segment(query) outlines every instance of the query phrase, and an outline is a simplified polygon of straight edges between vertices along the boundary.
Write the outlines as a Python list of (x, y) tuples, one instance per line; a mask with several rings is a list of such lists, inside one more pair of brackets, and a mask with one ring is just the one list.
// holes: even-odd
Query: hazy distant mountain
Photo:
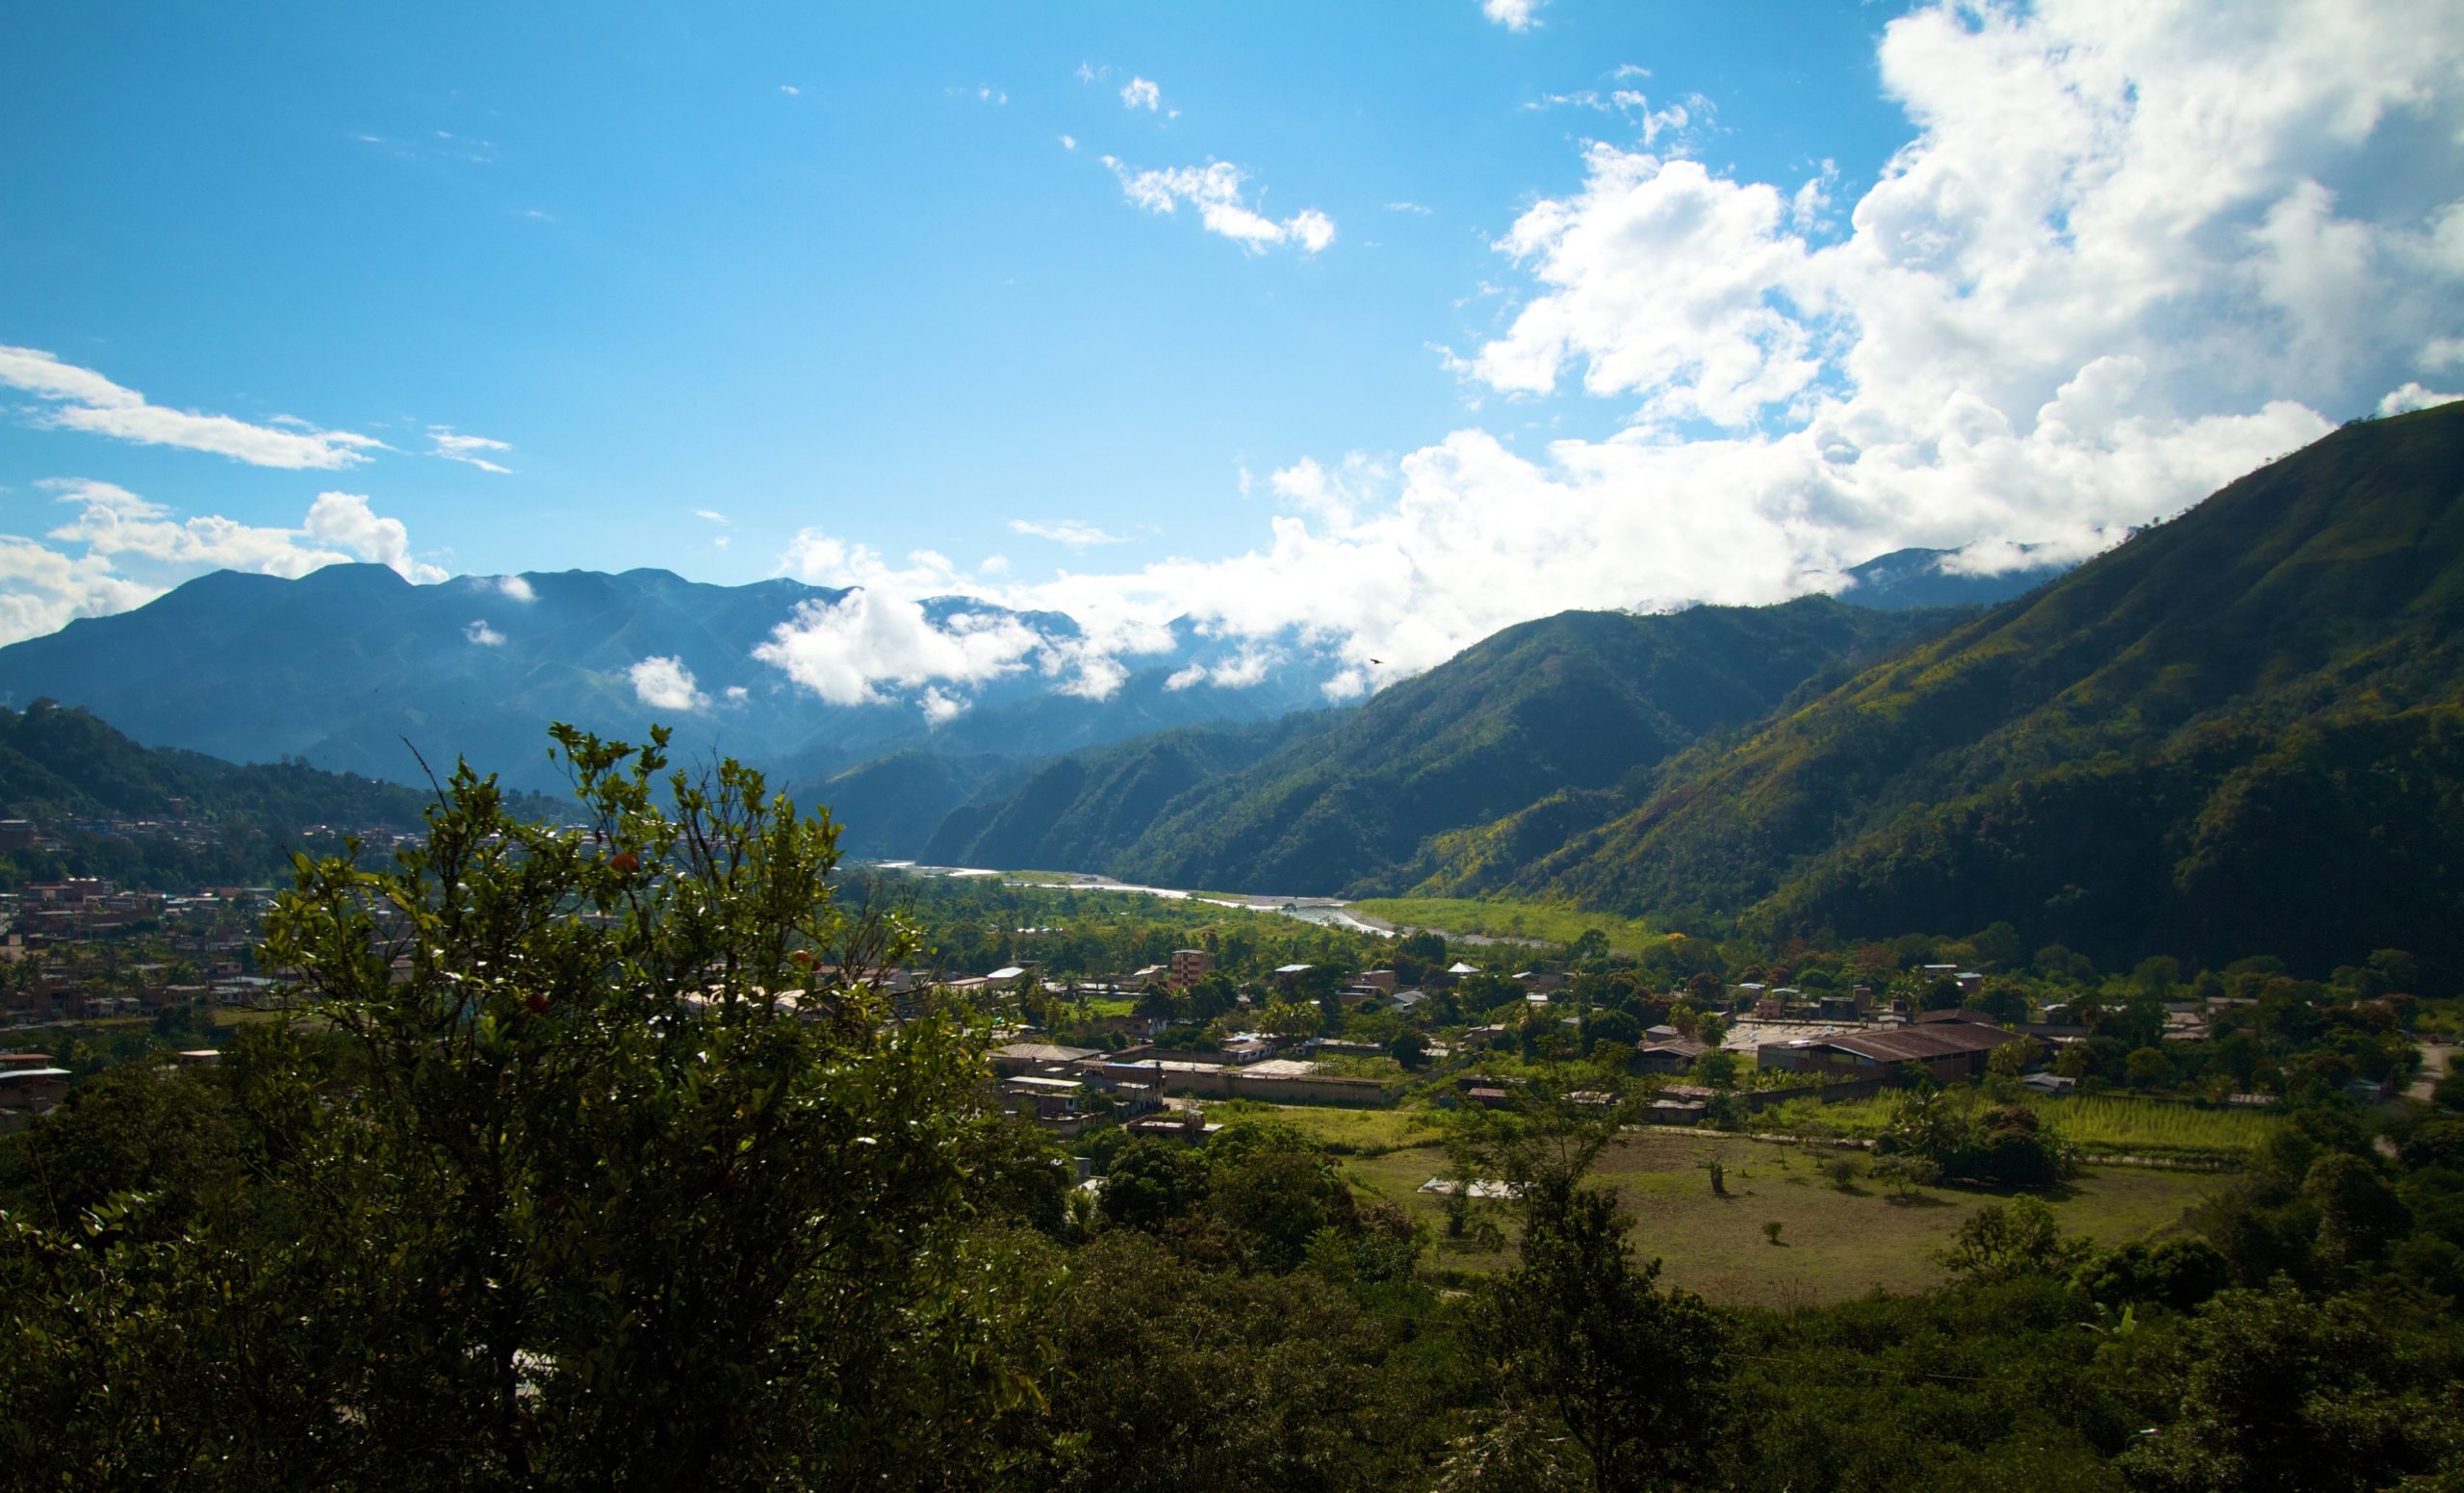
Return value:
[(1269, 728), (1185, 731), (1116, 745), (1052, 762), (1005, 794), (956, 811), (928, 845), (932, 860), (988, 865), (1098, 869), (1174, 886), (1322, 894), (1388, 886), (1430, 836), (1495, 818), (1556, 791), (1607, 789), (1711, 732), (1756, 719), (1797, 692), (1950, 625), (1968, 612), (1879, 612), (1815, 597), (1769, 607), (1699, 607), (1665, 615), (1574, 611), (1507, 629), (1425, 674), (1388, 688), (1358, 708)]
[(1442, 839), (1424, 866), (1428, 890), (1533, 893), (1620, 910), (1868, 937), (1918, 930), (1960, 935), (2008, 919), (2031, 945), (2058, 940), (2110, 961), (2158, 950), (2214, 960), (2268, 952), (2317, 969), (2395, 945), (2452, 973), (2464, 965), (2464, 403), (2350, 426), (2231, 484), (2201, 504), (2044, 586), (1748, 733), (1677, 757), (1636, 792), (1531, 811)]
[[(1944, 568), (1961, 551), (1912, 548), (1886, 553), (1846, 571), (1855, 583), (1838, 591), (1838, 599), (1860, 606), (1888, 609), (1964, 605), (1990, 606), (2024, 594), (2072, 569), (2069, 561), (2041, 561), (1992, 574), (1973, 574)], [(2017, 550), (2025, 556), (2039, 548), (2022, 544)]]
[[(1061, 691), (1058, 679), (1030, 666), (982, 683), (962, 714), (934, 726), (911, 702), (832, 706), (752, 655), (804, 603), (834, 603), (848, 594), (780, 579), (738, 587), (692, 583), (664, 571), (569, 572), (414, 586), (382, 566), (338, 564), (295, 580), (224, 572), (202, 577), (129, 613), (73, 622), (58, 633), (0, 649), (0, 705), (46, 697), (90, 708), (136, 739), (251, 762), (296, 756), (320, 766), (411, 782), (419, 776), (411, 746), (444, 768), (459, 754), (525, 787), (559, 786), (545, 758), (545, 725), (558, 719), (637, 740), (654, 719), (675, 726), (680, 757), (732, 753), (809, 786), (864, 759), (909, 748), (1025, 759), (1194, 721), (1268, 717), (1316, 703), (1331, 666), (1297, 649), (1290, 665), (1251, 688), (1168, 687), (1174, 673), (1233, 650), (1178, 628), (1172, 653), (1125, 659), (1135, 672), (1103, 701)], [(653, 656), (680, 660), (700, 697), (685, 708), (646, 704), (629, 671)], [(943, 599), (924, 605), (937, 623), (968, 613), (988, 623), (1014, 622), (1065, 642), (1078, 633), (1067, 617), (1014, 614), (973, 601)]]

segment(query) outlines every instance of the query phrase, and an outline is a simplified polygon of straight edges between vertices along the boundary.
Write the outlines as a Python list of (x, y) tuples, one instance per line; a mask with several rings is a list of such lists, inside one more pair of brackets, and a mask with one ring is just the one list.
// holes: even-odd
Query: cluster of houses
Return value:
[[(249, 970), (250, 935), (273, 893), (268, 888), (221, 888), (182, 894), (128, 890), (104, 878), (88, 877), (31, 884), (15, 893), (0, 893), (0, 962), (11, 977), (0, 981), (0, 1019), (15, 1024), (148, 1015), (167, 1007), (202, 1002), (235, 1006), (261, 1002), (275, 982)], [(116, 951), (130, 947), (164, 956), (132, 962)], [(174, 980), (170, 959), (193, 973)]]
[[(1380, 1049), (1336, 1042), (1245, 1033), (1208, 1051), (1181, 1050), (1158, 1044), (1167, 1026), (1160, 1017), (1100, 1017), (1084, 1029), (1131, 1044), (1110, 1049), (1065, 1045), (1027, 1033), (994, 1052), (994, 1081), (1005, 1107), (1064, 1137), (1115, 1119), (1138, 1128), (1197, 1131), (1196, 1098), (1245, 1096), (1268, 1101), (1373, 1105), (1394, 1099), (1405, 1080), (1344, 1076), (1323, 1071), (1322, 1059), (1352, 1050), (1373, 1057)], [(1878, 1090), (1912, 1064), (1945, 1084), (1984, 1073), (1993, 1050), (2012, 1043), (2067, 1040), (2080, 1032), (2049, 1022), (2010, 1029), (1980, 1011), (1963, 1008), (1916, 1015), (1881, 1011), (1870, 988), (1808, 998), (1799, 991), (1747, 983), (1728, 991), (1738, 1027), (1726, 1045), (1759, 1068), (1803, 1075), (1805, 1083), (1771, 1092), (1787, 1097), (1810, 1091), (1842, 1097)], [(1674, 1026), (1657, 1024), (1637, 1041), (1633, 1070), (1670, 1080), (1689, 1074), (1713, 1045)], [(1369, 1003), (1408, 1014), (1427, 998), (1424, 990), (1399, 989), (1394, 971), (1373, 968), (1331, 988), (1347, 1007)], [(1707, 1086), (1666, 1082), (1656, 1090), (1649, 1117), (1657, 1123), (1693, 1123), (1705, 1117), (1715, 1092)], [(1213, 966), (1203, 950), (1183, 950), (1168, 964), (1136, 971), (1099, 989), (1134, 991), (1155, 981), (1180, 986), (1203, 977)], [(1458, 1102), (1484, 1106), (1511, 1102), (1505, 1083), (1467, 1071), (1452, 1080)], [(1527, 970), (1512, 977), (1532, 1006), (1550, 1006), (1566, 986), (1563, 974)], [(1471, 1056), (1508, 1033), (1502, 1024), (1466, 1028), (1454, 1048), (1431, 1047), (1433, 1057)], [(1005, 988), (1032, 975), (1014, 965), (958, 985)], [(1314, 974), (1309, 965), (1293, 964), (1272, 971), (1272, 986), (1289, 990)], [(1924, 971), (1975, 991), (1984, 976), (1948, 965)], [(1434, 984), (1479, 971), (1460, 963), (1430, 977)], [(2041, 1088), (2065, 1087), (2070, 1081), (2040, 1073), (2031, 1080)]]

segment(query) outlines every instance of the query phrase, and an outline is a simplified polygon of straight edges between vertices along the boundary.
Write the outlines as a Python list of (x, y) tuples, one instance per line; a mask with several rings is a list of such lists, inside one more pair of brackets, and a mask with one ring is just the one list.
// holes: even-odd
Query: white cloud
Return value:
[(46, 529), (41, 540), (0, 534), (0, 646), (55, 631), (74, 618), (114, 614), (143, 605), (184, 581), (218, 569), (296, 579), (323, 566), (359, 559), (387, 563), (415, 580), (442, 579), (442, 574), (410, 558), (406, 532), (398, 521), (370, 513), (365, 499), (331, 493), (320, 498), (300, 529), (254, 526), (217, 516), (179, 519), (165, 506), (112, 483), (70, 478), (37, 483), (73, 514)]
[(1028, 667), (1034, 656), (1047, 648), (1046, 639), (1015, 619), (991, 612), (955, 614), (945, 625), (936, 625), (917, 602), (882, 590), (857, 589), (834, 602), (807, 602), (753, 652), (756, 658), (783, 670), (790, 680), (833, 705), (848, 706), (880, 703), (886, 698), (878, 686), (977, 685)]
[(723, 697), (729, 705), (742, 705), (749, 697), (749, 687), (741, 685), (729, 685), (723, 691)]
[(789, 96), (799, 96), (802, 90), (796, 86), (783, 84), (779, 86), (779, 91)]
[[(2374, 407), (2404, 409), (2453, 384), (2464, 342), (2464, 12), (2390, 3), (2251, 3), (2222, 28), (2207, 13), (2047, 0), (2034, 8), (1923, 9), (1890, 23), (1880, 41), (1879, 75), (1912, 134), (1866, 191), (1846, 190), (1830, 165), (1783, 184), (1736, 177), (1642, 142), (1587, 146), (1578, 189), (1529, 205), (1497, 245), (1522, 270), (1521, 298), (1503, 330), (1457, 360), (1473, 395), (1528, 403), (1586, 395), (1629, 417), (1617, 434), (1521, 448), (1473, 427), (1384, 462), (1384, 480), (1325, 458), (1288, 459), (1266, 480), (1280, 507), (1249, 553), (978, 591), (1014, 609), (1066, 611), (1107, 655), (1181, 616), (1234, 643), (1297, 638), (1334, 650), (1338, 698), (1427, 667), (1503, 626), (1569, 608), (1764, 603), (1835, 584), (1845, 567), (1903, 545), (1963, 550), (1968, 565), (2079, 556)], [(1260, 223), (1231, 167), (1134, 174), (1115, 165), (1133, 202), (1159, 213), (1210, 193)]]
[(1159, 85), (1145, 78), (1135, 76), (1118, 90), (1124, 107), (1135, 110), (1141, 108), (1153, 112), (1161, 108), (1161, 93)]
[(293, 421), (254, 425), (227, 416), (199, 414), (152, 404), (140, 393), (42, 350), (0, 345), (0, 383), (48, 402), (33, 419), (37, 425), (99, 434), (139, 444), (167, 446), (219, 454), (256, 466), (292, 470), (336, 470), (364, 462), (368, 449), (383, 449), (380, 441), (351, 432), (322, 430)]
[(1536, 25), (1535, 13), (1546, 0), (1481, 0), (1481, 12), (1486, 18), (1515, 32), (1527, 31)]
[(470, 465), (492, 474), (510, 475), (510, 469), (488, 457), (485, 452), (507, 452), (512, 449), (507, 442), (482, 437), (456, 433), (449, 426), (430, 425), (427, 430), (432, 443), (431, 455)]
[(1043, 522), (1014, 519), (1007, 527), (1020, 534), (1042, 538), (1079, 549), (1095, 546), (1127, 542), (1129, 536), (1111, 533), (1097, 527), (1073, 520)]
[(1385, 204), (1388, 211), (1424, 216), (1430, 215), (1433, 210), (1426, 206), (1407, 200), (1397, 200)]
[(1392, 476), (1386, 468), (1360, 451), (1349, 452), (1331, 473), (1313, 458), (1304, 456), (1290, 467), (1273, 472), (1268, 480), (1271, 490), (1294, 507), (1339, 526), (1348, 524), (1355, 510), (1373, 501), (1384, 490)]
[(675, 711), (698, 711), (707, 708), (710, 698), (698, 688), (693, 675), (677, 657), (654, 656), (636, 662), (628, 672), (638, 702), (654, 709)]
[(1263, 682), (1273, 666), (1283, 661), (1283, 656), (1275, 650), (1260, 647), (1248, 647), (1213, 665), (1194, 662), (1173, 673), (1166, 680), (1166, 689), (1178, 692), (1202, 682), (1224, 688), (1247, 688)]
[(513, 601), (526, 604), (533, 602), (537, 599), (535, 590), (526, 578), (518, 574), (492, 578), (479, 578), (478, 583), (492, 589)]
[(692, 510), (694, 516), (708, 523), (721, 526), (729, 526), (732, 521), (724, 514), (711, 509), (698, 508)]
[(1075, 151), (1078, 145), (1077, 140), (1073, 136), (1064, 133), (1057, 138), (1065, 150)]
[(1239, 243), (1245, 251), (1258, 252), (1270, 246), (1295, 245), (1312, 255), (1330, 245), (1337, 233), (1332, 219), (1313, 208), (1277, 221), (1247, 206), (1243, 190), (1245, 173), (1228, 162), (1212, 162), (1206, 166), (1134, 171), (1115, 157), (1105, 156), (1102, 161), (1118, 177), (1128, 201), (1151, 213), (1172, 215), (1181, 201), (1196, 206), (1204, 230)]
[(2464, 394), (2436, 392), (2427, 389), (2418, 381), (2410, 381), (2382, 397), (2374, 412), (2381, 417), (2408, 413), (2464, 399)]
[(340, 492), (321, 493), (309, 510), (304, 527), (309, 537), (342, 547), (361, 561), (386, 565), (418, 584), (447, 579), (446, 571), (411, 558), (406, 526), (398, 519), (375, 515), (366, 496)]
[(465, 630), (466, 640), (475, 645), (489, 647), (500, 646), (504, 641), (504, 635), (492, 628), (484, 619), (471, 621)]

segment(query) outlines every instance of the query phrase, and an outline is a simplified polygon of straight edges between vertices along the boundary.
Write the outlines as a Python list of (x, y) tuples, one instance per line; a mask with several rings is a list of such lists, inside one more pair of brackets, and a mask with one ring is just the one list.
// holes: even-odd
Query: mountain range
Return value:
[[(1843, 597), (1645, 615), (1572, 611), (1511, 628), (1353, 708), (1322, 708), (1332, 656), (1296, 646), (1291, 666), (1249, 687), (1176, 687), (1228, 655), (1192, 626), (1102, 699), (1056, 687), (1055, 669), (1019, 667), (983, 681), (963, 713), (935, 725), (910, 704), (827, 705), (754, 656), (783, 624), (850, 595), (785, 581), (702, 587), (661, 572), (543, 575), (411, 587), (384, 569), (337, 566), (298, 580), (208, 576), (138, 609), (0, 651), (0, 701), (71, 700), (145, 740), (245, 759), (283, 757), (403, 778), (403, 736), (545, 785), (540, 725), (552, 717), (625, 734), (672, 718), (631, 672), (643, 658), (669, 658), (695, 682), (680, 746), (760, 761), (835, 810), (857, 851), (961, 863), (1084, 869), (1169, 885), (1297, 893), (1510, 894), (1657, 918), (1675, 927), (1861, 937), (1977, 931), (1996, 922), (2113, 963), (2156, 950), (2210, 962), (2266, 952), (2312, 969), (2403, 946), (2438, 969), (2464, 961), (2464, 403), (2350, 425), (2082, 565), (1965, 575), (1938, 552), (1898, 552), (1859, 568)], [(1077, 624), (948, 598), (926, 606), (943, 626), (1027, 628), (1061, 655)]]
[[(1211, 637), (1188, 620), (1171, 625), (1166, 650), (1123, 656), (1117, 681), (1072, 673), (1084, 636), (1075, 619), (951, 596), (924, 602), (911, 626), (960, 637), (998, 631), (1013, 641), (1007, 663), (946, 692), (891, 684), (834, 705), (789, 674), (774, 646), (859, 593), (781, 579), (733, 587), (690, 582), (665, 571), (532, 573), (414, 585), (382, 565), (332, 565), (295, 579), (224, 572), (200, 577), (132, 611), (72, 622), (59, 632), (0, 649), (0, 706), (49, 700), (87, 708), (137, 740), (243, 762), (285, 759), (414, 785), (462, 756), (519, 788), (557, 791), (562, 780), (545, 757), (544, 724), (558, 719), (630, 740), (664, 722), (684, 760), (728, 754), (762, 765), (803, 796), (839, 805), (851, 847), (877, 854), (920, 854), (960, 806), (1014, 788), (1056, 755), (1174, 729), (1259, 723), (1326, 708), (1324, 687), (1342, 666), (1325, 644), (1296, 634), (1270, 640), (1271, 669), (1239, 668), (1258, 641)], [(1922, 601), (1996, 599), (2042, 579), (2032, 571), (1980, 577), (1942, 570), (1949, 552), (1899, 551), (1851, 571), (1846, 593), (1867, 607), (1896, 609)], [(1245, 764), (1238, 732), (1200, 754), (1212, 771)], [(1297, 724), (1253, 738), (1279, 743)]]
[(1966, 932), (2007, 920), (2032, 944), (2059, 941), (2105, 962), (2155, 949), (2209, 961), (2269, 953), (2312, 969), (2358, 960), (2375, 946), (2404, 947), (2451, 971), (2464, 965), (2464, 403), (2349, 426), (2232, 483), (2202, 503), (2058, 579), (1739, 733), (1695, 743), (1643, 781), (1586, 800), (1566, 793), (1432, 841), (1400, 878), (1430, 893), (1518, 893), (1708, 925), (1739, 918), (1772, 932)]

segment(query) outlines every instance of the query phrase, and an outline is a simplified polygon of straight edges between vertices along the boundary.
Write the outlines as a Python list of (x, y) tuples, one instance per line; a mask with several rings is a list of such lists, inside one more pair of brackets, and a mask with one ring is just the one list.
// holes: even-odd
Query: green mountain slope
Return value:
[(2158, 950), (2212, 959), (2267, 951), (2316, 966), (2391, 945), (2464, 956), (2464, 877), (2457, 707), (2464, 677), (2464, 404), (2349, 427), (2234, 483), (2186, 515), (1736, 739), (1707, 744), (1672, 761), (1640, 792), (1589, 810), (1594, 823), (1542, 855), (1530, 825), (1508, 818), (1443, 840), (1422, 865), (1427, 891), (1513, 890), (1682, 918), (1742, 914), (1781, 929), (1966, 932), (2007, 918), (2034, 941), (2062, 941), (2109, 959)]
[(1180, 732), (1055, 762), (1003, 801), (960, 811), (934, 838), (932, 859), (982, 864), (1094, 868), (1160, 884), (1296, 893), (1387, 889), (1428, 837), (1496, 817), (1560, 789), (1603, 789), (1627, 780), (1705, 734), (1758, 718), (1813, 681), (1834, 679), (1968, 613), (1884, 612), (1810, 597), (1772, 608), (1700, 607), (1662, 616), (1574, 611), (1509, 629), (1355, 709), (1277, 727), (1291, 734)]
[(1307, 712), (1260, 723), (1186, 728), (1065, 756), (1047, 762), (1009, 792), (951, 813), (932, 837), (926, 859), (944, 863), (1072, 869), (1108, 864), (1192, 790), (1245, 769), (1288, 743), (1314, 738), (1325, 731), (1333, 717), (1324, 712)]

